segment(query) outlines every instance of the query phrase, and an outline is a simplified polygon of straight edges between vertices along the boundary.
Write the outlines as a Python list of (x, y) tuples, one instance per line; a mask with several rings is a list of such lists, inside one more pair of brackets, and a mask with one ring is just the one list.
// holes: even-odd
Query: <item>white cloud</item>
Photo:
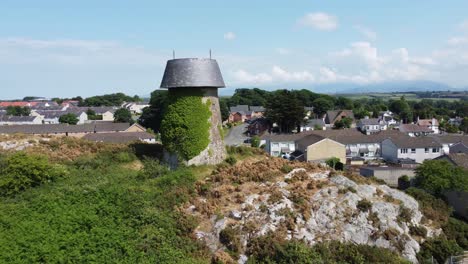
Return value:
[(224, 39), (227, 40), (233, 40), (237, 37), (235, 33), (231, 32), (228, 32), (224, 34)]
[(283, 48), (276, 48), (275, 50), (278, 54), (283, 55), (287, 55), (292, 53), (293, 52), (289, 49)]
[(377, 38), (377, 33), (370, 29), (361, 25), (357, 25), (353, 27), (365, 37), (370, 40), (373, 41), (375, 41)]
[(265, 73), (253, 74), (241, 69), (242, 70), (239, 70), (235, 71), (233, 76), (235, 80), (241, 83), (252, 83), (259, 84), (268, 83), (272, 81), (273, 79), (271, 76)]
[(279, 66), (274, 65), (272, 69), (272, 74), (274, 78), (275, 79), (280, 81), (297, 82), (309, 82), (314, 80), (314, 76), (309, 72), (308, 71), (290, 72), (285, 70)]
[(297, 24), (301, 26), (314, 28), (315, 29), (319, 30), (328, 31), (335, 30), (338, 26), (338, 20), (335, 16), (320, 12), (315, 12), (317, 13), (309, 13), (302, 17), (298, 19)]
[(460, 29), (468, 31), (468, 19), (460, 23), (459, 28), (460, 26)]
[(448, 40), (447, 43), (454, 46), (461, 45), (463, 45), (468, 44), (468, 37), (458, 36), (460, 37), (453, 37)]
[(21, 38), (0, 38), (0, 49), (4, 55), (0, 57), (0, 64), (28, 64), (51, 65), (78, 65), (92, 67), (107, 65), (108, 66), (133, 65), (137, 66), (144, 65), (163, 65), (162, 59), (165, 57), (158, 51), (149, 50), (139, 47), (131, 47), (122, 45), (116, 42), (108, 41), (94, 41), (70, 39), (44, 40)]

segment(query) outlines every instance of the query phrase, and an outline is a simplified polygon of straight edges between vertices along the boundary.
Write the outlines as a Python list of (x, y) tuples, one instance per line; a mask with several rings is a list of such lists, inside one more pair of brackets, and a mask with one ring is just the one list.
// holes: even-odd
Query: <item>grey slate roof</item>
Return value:
[(120, 133), (102, 133), (88, 134), (83, 137), (83, 139), (84, 139), (97, 142), (118, 143), (129, 143), (134, 141), (154, 139), (154, 135), (150, 134), (146, 132), (124, 132)]
[(325, 126), (325, 122), (321, 119), (309, 119), (307, 122), (307, 126), (312, 127), (316, 126), (317, 125), (323, 127)]
[(119, 123), (101, 122), (99, 123), (95, 123), (79, 125), (57, 124), (26, 125), (12, 125), (0, 126), (0, 134), (13, 134), (17, 133), (28, 134), (53, 134), (76, 133), (86, 133), (115, 132), (119, 132), (124, 131), (130, 127), (130, 124), (126, 123)]
[(232, 113), (237, 112), (241, 112), (245, 113), (249, 112), (249, 106), (247, 105), (239, 105), (231, 107), (230, 108), (230, 112)]
[(427, 127), (423, 126), (419, 126), (415, 124), (402, 124), (399, 126), (399, 130), (402, 132), (409, 133), (428, 133), (433, 132), (432, 130)]
[(212, 59), (198, 58), (184, 58), (182, 59), (178, 59), (168, 60), (167, 63), (161, 84), (161, 88), (174, 88), (207, 87), (221, 88), (225, 86), (217, 61)]
[(448, 155), (444, 155), (440, 157), (436, 158), (437, 159), (446, 160), (457, 166), (459, 166), (463, 168), (468, 170), (468, 154), (464, 153), (451, 153)]
[(5, 122), (19, 122), (17, 123), (26, 122), (30, 122), (34, 121), (37, 117), (33, 116), (19, 116), (1, 115), (0, 113), (0, 121)]
[(398, 148), (425, 148), (438, 147), (442, 147), (442, 145), (438, 141), (431, 137), (410, 137), (406, 135), (396, 135), (389, 138)]
[(265, 110), (266, 109), (262, 106), (250, 106), (250, 111), (255, 112), (264, 112)]
[(367, 119), (361, 119), (359, 122), (363, 125), (380, 125), (380, 120), (377, 118), (369, 118)]

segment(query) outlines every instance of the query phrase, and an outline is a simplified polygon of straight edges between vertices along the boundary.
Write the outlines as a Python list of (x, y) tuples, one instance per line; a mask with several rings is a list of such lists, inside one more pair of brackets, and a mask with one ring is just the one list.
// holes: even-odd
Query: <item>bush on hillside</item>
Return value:
[(168, 173), (169, 172), (169, 168), (165, 165), (160, 163), (160, 161), (156, 159), (145, 158), (143, 161), (143, 167), (139, 174), (139, 178), (145, 179), (152, 178), (156, 178), (164, 175)]
[(375, 247), (366, 245), (357, 245), (349, 243), (341, 243), (337, 241), (324, 242), (316, 244), (311, 247), (300, 241), (294, 240), (286, 241), (278, 235), (270, 234), (252, 239), (248, 244), (248, 253), (250, 257), (247, 263), (340, 263), (409, 263), (388, 249)]
[(4, 196), (16, 194), (29, 188), (37, 186), (61, 176), (65, 176), (67, 172), (63, 167), (56, 165), (51, 165), (45, 157), (37, 155), (29, 155), (23, 152), (16, 152), (16, 153), (0, 158), (0, 195)]
[(417, 256), (420, 263), (425, 263), (433, 257), (439, 263), (445, 263), (450, 256), (454, 256), (462, 254), (463, 250), (456, 242), (455, 240), (448, 240), (443, 237), (438, 237), (436, 238), (432, 238), (425, 241), (421, 246), (421, 248)]
[(439, 226), (447, 223), (449, 217), (452, 211), (451, 209), (443, 200), (439, 199), (424, 191), (416, 188), (410, 188), (406, 190), (407, 194), (415, 198), (419, 202), (419, 207), (425, 218), (425, 219), (429, 219)]

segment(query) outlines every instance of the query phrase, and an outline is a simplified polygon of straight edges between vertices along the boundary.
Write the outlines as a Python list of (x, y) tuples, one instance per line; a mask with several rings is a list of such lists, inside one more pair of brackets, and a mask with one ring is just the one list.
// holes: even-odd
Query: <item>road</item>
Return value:
[(247, 130), (246, 129), (248, 124), (244, 123), (242, 124), (234, 127), (230, 129), (228, 133), (225, 137), (224, 140), (226, 145), (241, 145), (245, 142), (243, 141), (249, 138), (243, 133)]

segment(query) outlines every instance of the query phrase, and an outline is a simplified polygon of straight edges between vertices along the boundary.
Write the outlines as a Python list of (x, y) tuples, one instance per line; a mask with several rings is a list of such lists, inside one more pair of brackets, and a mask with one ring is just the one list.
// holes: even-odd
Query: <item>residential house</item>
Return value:
[(335, 123), (336, 122), (346, 117), (351, 118), (353, 121), (352, 127), (355, 127), (355, 120), (354, 115), (352, 110), (334, 110), (330, 111), (327, 111), (325, 119), (326, 126), (329, 127), (333, 127)]
[(468, 170), (468, 153), (451, 153), (435, 158), (438, 160), (445, 160), (449, 162), (455, 166), (458, 166)]
[(306, 161), (310, 162), (314, 162), (323, 163), (328, 159), (332, 157), (339, 158), (341, 163), (346, 164), (346, 152), (345, 145), (331, 139), (314, 134), (310, 134), (303, 137), (296, 142), (296, 149), (304, 153), (304, 157)]
[(115, 111), (119, 108), (113, 107), (72, 107), (68, 110), (78, 111), (79, 110), (87, 112), (88, 110), (89, 109), (95, 112), (97, 116), (102, 116), (102, 119), (100, 120), (95, 120), (98, 121), (114, 121), (114, 115)]
[(416, 124), (421, 127), (425, 127), (432, 131), (432, 133), (436, 134), (440, 134), (439, 125), (439, 124), (438, 120), (434, 118), (430, 119), (419, 119), (419, 117), (416, 123)]
[(454, 117), (456, 118), (451, 118), (447, 121), (448, 123), (449, 124), (453, 126), (458, 126), (456, 127), (460, 126), (463, 120), (463, 118), (459, 117)]
[(141, 114), (143, 111), (143, 109), (150, 106), (148, 102), (128, 102), (130, 103), (125, 103), (120, 107), (128, 109), (132, 114)]
[(456, 143), (451, 146), (450, 145), (449, 153), (455, 153), (453, 154), (459, 153), (463, 153), (468, 154), (468, 143), (463, 142), (460, 142)]
[(139, 141), (155, 144), (156, 142), (155, 136), (149, 133), (145, 132), (124, 132), (122, 133), (99, 133), (87, 134), (82, 138), (87, 140), (96, 142), (115, 143), (129, 143)]
[(292, 153), (296, 150), (296, 141), (306, 135), (303, 133), (296, 134), (285, 134), (273, 135), (271, 134), (262, 136), (260, 144), (265, 146), (265, 151), (270, 155), (275, 157), (279, 157), (284, 155), (288, 155)]
[(258, 118), (263, 117), (265, 110), (266, 109), (262, 106), (251, 106), (249, 107), (250, 113), (250, 119)]
[(366, 118), (359, 120), (357, 124), (357, 127), (359, 130), (367, 135), (374, 134), (387, 129), (387, 122), (381, 119), (375, 118), (370, 118), (366, 117)]
[(466, 135), (452, 134), (446, 134), (442, 135), (429, 135), (440, 143), (442, 144), (442, 146), (443, 154), (447, 154), (468, 151), (467, 147), (465, 146), (468, 146), (468, 136)]
[(300, 130), (300, 132), (307, 131), (316, 130), (316, 128), (320, 128), (320, 130), (326, 130), (326, 125), (323, 119), (309, 119), (305, 121), (305, 124), (301, 125)]
[(396, 135), (388, 138), (382, 141), (382, 156), (385, 160), (396, 163), (402, 159), (409, 159), (413, 160), (418, 163), (421, 163), (425, 160), (429, 159), (433, 159), (443, 155), (442, 149), (442, 145), (436, 140), (431, 137), (412, 137), (405, 135)]
[(230, 114), (228, 120), (229, 123), (241, 122), (245, 122), (246, 120), (250, 119), (251, 114), (248, 105), (238, 105), (236, 106), (230, 107)]
[(16, 116), (4, 115), (0, 115), (0, 126), (4, 126), (9, 125), (7, 126), (14, 125), (25, 125), (42, 124), (42, 118), (38, 116)]
[(71, 108), (71, 109), (65, 111), (45, 110), (32, 110), (31, 113), (32, 116), (38, 116), (42, 117), (43, 121), (43, 124), (60, 124), (59, 120), (61, 116), (71, 113), (76, 115), (78, 119), (78, 123), (76, 124), (83, 124), (87, 122), (88, 120), (88, 116), (85, 111)]
[(99, 122), (92, 123), (80, 125), (56, 124), (47, 124), (25, 125), (16, 125), (0, 126), (0, 134), (15, 134), (19, 133), (23, 134), (42, 135), (67, 136), (82, 137), (87, 134), (92, 133), (109, 133), (132, 132), (145, 132), (146, 130), (138, 124), (131, 125), (127, 123)]
[(352, 160), (357, 158), (361, 158), (365, 160), (372, 160), (381, 158), (381, 142), (385, 139), (394, 135), (400, 134), (399, 132), (394, 130), (390, 130), (382, 131), (376, 134), (366, 135), (362, 133), (356, 129), (349, 129), (347, 130), (336, 130), (316, 131), (310, 132), (318, 135), (329, 138), (338, 142), (345, 145), (347, 159)]
[(247, 128), (247, 133), (252, 136), (253, 135), (261, 135), (267, 131), (271, 128), (270, 124), (266, 118), (262, 117), (251, 120), (251, 121)]
[(399, 131), (406, 134), (411, 137), (416, 137), (429, 135), (429, 134), (433, 133), (433, 130), (425, 126), (420, 126), (416, 124), (400, 124), (399, 127)]
[(30, 108), (35, 105), (39, 103), (40, 102), (35, 102), (17, 101), (2, 101), (4, 102), (0, 102), (0, 109), (6, 109), (6, 108), (11, 106), (28, 107)]

